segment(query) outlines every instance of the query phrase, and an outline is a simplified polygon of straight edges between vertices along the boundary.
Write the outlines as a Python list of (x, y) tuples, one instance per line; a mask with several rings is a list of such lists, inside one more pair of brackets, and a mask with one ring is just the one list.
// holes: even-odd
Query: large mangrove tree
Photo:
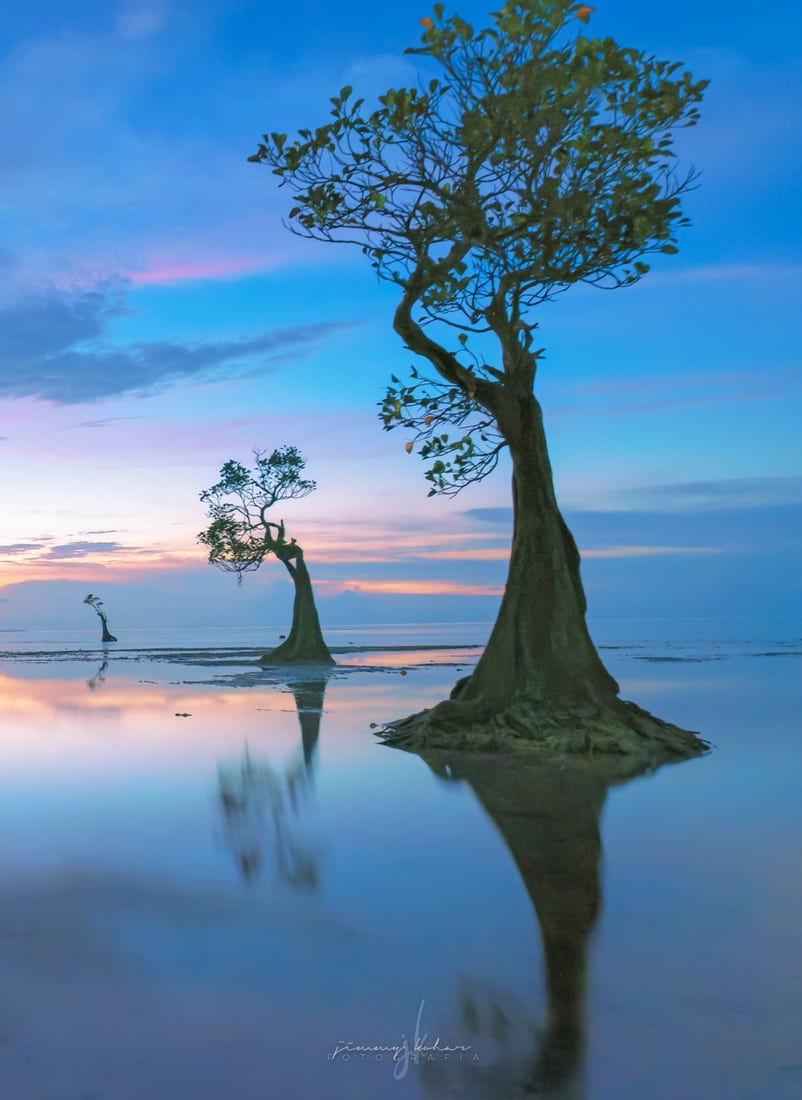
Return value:
[(705, 85), (680, 66), (584, 30), (595, 9), (565, 0), (509, 0), (481, 31), (436, 4), (418, 46), (405, 51), (419, 57), (423, 76), (417, 88), (389, 89), (372, 111), (347, 86), (332, 98), (331, 120), (290, 140), (281, 132), (268, 133), (249, 160), (268, 165), (293, 195), (289, 227), (302, 236), (359, 246), (379, 275), (399, 288), (393, 328), (431, 373), (414, 372), (406, 385), (394, 378), (380, 407), (385, 426), (407, 430), (407, 446), (429, 460), (430, 492), (453, 493), (491, 471), (505, 448), (512, 464), (513, 536), (506, 589), (492, 634), (474, 673), (456, 685), (450, 700), (394, 725), (393, 733), (411, 744), (502, 744), (523, 739), (532, 747), (631, 752), (648, 757), (682, 757), (703, 751), (702, 741), (619, 699), (619, 686), (604, 667), (589, 634), (577, 546), (558, 509), (535, 379), (544, 351), (536, 342), (539, 308), (578, 283), (613, 289), (632, 285), (649, 273), (648, 256), (677, 253), (677, 230), (687, 224), (679, 202), (696, 178), (693, 170), (678, 174), (673, 146), (677, 127), (695, 125)]

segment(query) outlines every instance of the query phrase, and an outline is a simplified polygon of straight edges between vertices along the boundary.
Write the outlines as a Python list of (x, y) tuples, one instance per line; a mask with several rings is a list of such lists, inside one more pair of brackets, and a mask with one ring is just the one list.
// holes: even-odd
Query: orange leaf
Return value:
[(413, 448), (413, 443), (411, 442), (407, 442), (405, 446), (405, 449), (407, 453), (411, 452)]
[(424, 422), (426, 425), (430, 425), (433, 421), (434, 418), (430, 415), (429, 415), (425, 418)]
[(596, 9), (587, 5), (580, 5), (578, 9), (575, 13), (575, 17), (577, 18), (588, 25), (590, 16)]
[(422, 25), (427, 29), (431, 29), (434, 25), (433, 20), (427, 16), (419, 20), (419, 22)]

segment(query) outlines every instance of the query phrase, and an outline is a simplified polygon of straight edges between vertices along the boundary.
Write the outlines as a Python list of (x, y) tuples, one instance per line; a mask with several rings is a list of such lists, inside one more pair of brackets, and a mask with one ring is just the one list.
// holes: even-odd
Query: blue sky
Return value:
[[(417, 79), (403, 48), (417, 43), (427, 4), (275, 5), (222, 2), (33, 2), (16, 7), (0, 27), (0, 446), (5, 457), (0, 544), (0, 627), (82, 624), (84, 592), (98, 591), (130, 625), (254, 625), (286, 616), (292, 594), (278, 563), (269, 563), (240, 588), (205, 564), (194, 537), (205, 521), (197, 493), (214, 481), (222, 461), (290, 442), (303, 450), (319, 491), (284, 512), (307, 553), (325, 622), (492, 618), (503, 584), (510, 525), (507, 468), (453, 500), (427, 498), (421, 460), (405, 454), (403, 432), (383, 433), (375, 408), (391, 372), (403, 377), (412, 361), (390, 328), (396, 290), (379, 282), (359, 250), (301, 240), (281, 226), (291, 201), (267, 168), (246, 162), (263, 132), (319, 125), (328, 118), (329, 98), (348, 82), (366, 99)], [(751, 5), (667, 7), (612, 1), (597, 4), (590, 30), (686, 63), (696, 77), (711, 78), (698, 128), (681, 132), (676, 151), (702, 175), (684, 206), (694, 225), (682, 233), (679, 256), (662, 258), (639, 286), (611, 293), (580, 287), (540, 310), (541, 342), (548, 350), (539, 381), (560, 500), (580, 544), (591, 616), (755, 613), (784, 614), (798, 610), (802, 491), (799, 309), (802, 298), (802, 239), (797, 197), (802, 155), (798, 9), (762, 20)], [(488, 8), (472, 0), (455, 9), (481, 26)]]

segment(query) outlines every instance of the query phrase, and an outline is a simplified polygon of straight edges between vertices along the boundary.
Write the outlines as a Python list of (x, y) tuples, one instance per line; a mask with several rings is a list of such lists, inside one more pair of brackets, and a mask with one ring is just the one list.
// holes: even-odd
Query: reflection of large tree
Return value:
[[(483, 1007), (469, 990), (464, 995), (462, 1009), (463, 1025), (481, 1038), (482, 1066), (423, 1065), (422, 1077), (430, 1095), (453, 1095), (511, 1100), (515, 1096), (537, 1096), (554, 1100), (578, 1100), (582, 1096), (586, 963), (589, 938), (601, 909), (599, 866), (601, 848), (599, 821), (608, 788), (637, 774), (611, 758), (599, 763), (584, 760), (561, 764), (526, 764), (484, 755), (425, 752), (426, 762), (440, 777), (467, 781), (498, 829), (517, 866), (536, 913), (543, 946), (547, 1006), (545, 1024), (537, 1036), (535, 1050), (516, 1051), (505, 1045), (505, 1032), (513, 1013), (497, 998), (486, 998)], [(493, 1041), (499, 1044), (499, 1058), (486, 1057)], [(458, 1094), (450, 1091), (456, 1086), (455, 1072), (461, 1072)]]
[(299, 840), (297, 824), (304, 800), (312, 786), (323, 703), (327, 682), (325, 678), (293, 682), (288, 686), (295, 700), (302, 739), (296, 753), (280, 770), (263, 761), (254, 761), (246, 745), (242, 760), (235, 766), (221, 766), (218, 770), (219, 797), (226, 837), (244, 881), (251, 881), (259, 876), (264, 865), (266, 848), (271, 847), (276, 871), (281, 879), (296, 888), (312, 890), (317, 889), (319, 873), (315, 855)]

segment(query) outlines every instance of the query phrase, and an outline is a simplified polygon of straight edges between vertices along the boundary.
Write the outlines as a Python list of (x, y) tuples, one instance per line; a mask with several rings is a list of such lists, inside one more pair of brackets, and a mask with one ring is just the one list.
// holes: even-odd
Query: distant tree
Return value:
[(108, 626), (107, 616), (103, 609), (103, 604), (99, 597), (90, 594), (82, 601), (93, 608), (101, 620), (102, 628), (102, 643), (115, 642), (118, 640), (114, 635), (110, 633)]
[(263, 662), (271, 664), (334, 664), (322, 635), (311, 581), (302, 550), (295, 538), (287, 539), (283, 519), (277, 523), (267, 518), (269, 510), (282, 500), (304, 498), (316, 489), (316, 482), (302, 478), (305, 462), (297, 448), (286, 446), (272, 452), (254, 451), (254, 466), (250, 469), (232, 459), (221, 467), (219, 482), (199, 495), (207, 506), (211, 524), (197, 536), (199, 541), (210, 549), (208, 561), (224, 571), (236, 573), (240, 584), (244, 573), (258, 568), (268, 555), (273, 555), (286, 567), (295, 587), (292, 623), (289, 635), (281, 645), (264, 655)]
[[(588, 634), (578, 549), (557, 507), (541, 412), (533, 384), (544, 349), (535, 347), (533, 310), (579, 282), (612, 289), (633, 284), (650, 270), (644, 256), (676, 253), (676, 230), (689, 222), (680, 214), (680, 197), (694, 184), (695, 174), (675, 175), (672, 145), (675, 127), (695, 125), (706, 81), (694, 81), (680, 66), (619, 45), (611, 38), (588, 37), (574, 20), (588, 23), (594, 8), (564, 0), (512, 0), (492, 15), (493, 24), (478, 33), (457, 15), (444, 18), (441, 3), (423, 23), (422, 47), (407, 49), (442, 72), (417, 89), (390, 89), (370, 114), (347, 86), (331, 100), (333, 120), (288, 142), (286, 133), (267, 134), (250, 160), (267, 164), (292, 192), (291, 229), (304, 237), (359, 245), (380, 277), (398, 285), (400, 297), (392, 323), (405, 345), (435, 370), (430, 378), (414, 372), (408, 386), (394, 378), (381, 405), (385, 428), (406, 427), (429, 465), (430, 492), (453, 493), (490, 472), (505, 447), (512, 462), (513, 539), (505, 594), (489, 642), (472, 675), (456, 685), (450, 700), (394, 727), (410, 743), (464, 743), (473, 730), (490, 745), (525, 739), (545, 745), (683, 757), (703, 751), (703, 742), (622, 701)], [(486, 340), (496, 342), (495, 362), (485, 361)]]

